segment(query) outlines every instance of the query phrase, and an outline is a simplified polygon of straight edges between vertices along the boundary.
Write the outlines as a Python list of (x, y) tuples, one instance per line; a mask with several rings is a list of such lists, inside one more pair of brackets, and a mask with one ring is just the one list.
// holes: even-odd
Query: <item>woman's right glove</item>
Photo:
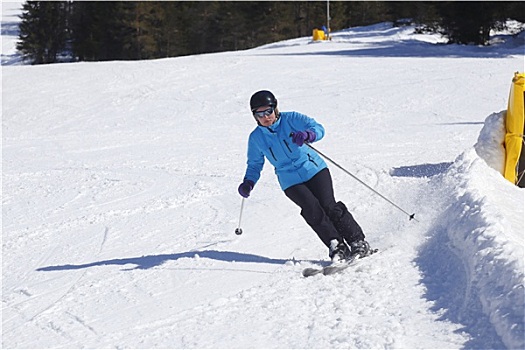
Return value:
[(239, 185), (238, 190), (239, 193), (242, 197), (247, 198), (249, 197), (250, 193), (254, 186), (254, 182), (250, 180), (245, 180)]
[(307, 131), (299, 131), (294, 133), (293, 132), (291, 136), (292, 138), (292, 142), (296, 144), (300, 147), (306, 142), (314, 142), (316, 138), (316, 135), (314, 131), (310, 130), (305, 130)]

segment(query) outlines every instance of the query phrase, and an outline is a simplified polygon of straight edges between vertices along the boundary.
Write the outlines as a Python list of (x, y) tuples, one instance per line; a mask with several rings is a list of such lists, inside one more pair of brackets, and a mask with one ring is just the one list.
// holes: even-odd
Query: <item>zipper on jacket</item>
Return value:
[(309, 153), (307, 154), (308, 156), (309, 161), (310, 161), (317, 167), (318, 165), (317, 164), (313, 159)]
[(276, 161), (277, 161), (277, 158), (276, 158), (274, 153), (271, 147), (269, 147), (269, 149), (271, 153), (271, 154)]
[(286, 140), (283, 140), (284, 143), (288, 149), (291, 154), (292, 152), (292, 151), (289, 146)]

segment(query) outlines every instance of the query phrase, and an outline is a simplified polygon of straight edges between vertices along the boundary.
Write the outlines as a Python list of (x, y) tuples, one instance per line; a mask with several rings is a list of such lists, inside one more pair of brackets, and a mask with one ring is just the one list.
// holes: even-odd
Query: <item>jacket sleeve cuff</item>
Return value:
[(306, 132), (308, 136), (306, 141), (310, 142), (314, 142), (316, 139), (316, 133), (312, 130), (307, 130)]
[(252, 190), (254, 188), (255, 182), (251, 180), (246, 179), (245, 178), (243, 182), (249, 184)]

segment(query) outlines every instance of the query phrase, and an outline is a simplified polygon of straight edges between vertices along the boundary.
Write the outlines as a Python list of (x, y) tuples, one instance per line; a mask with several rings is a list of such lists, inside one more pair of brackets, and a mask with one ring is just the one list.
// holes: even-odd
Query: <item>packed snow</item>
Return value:
[[(413, 35), (413, 27), (394, 28), (387, 23), (335, 32), (332, 41), (312, 43), (311, 38), (299, 38), (249, 50), (147, 61), (79, 63), (25, 66), (2, 44), (2, 182), (2, 348), (413, 348), (524, 349), (524, 191), (501, 177), (503, 123), (513, 73), (524, 69), (523, 37), (500, 34), (492, 47), (446, 46), (438, 35)], [(328, 252), (279, 187), (271, 166), (267, 164), (250, 198), (246, 200), (239, 227), (241, 199), (236, 190), (244, 175), (248, 133), (256, 126), (247, 104), (252, 92), (270, 88), (278, 98), (280, 110), (296, 110), (316, 118), (326, 129), (326, 137), (313, 145), (405, 211), (416, 214), (417, 222), (329, 163), (337, 199), (345, 202), (379, 253), (362, 260), (338, 275), (302, 278), (302, 269), (328, 263)], [(242, 227), (243, 235), (234, 235), (235, 228)]]

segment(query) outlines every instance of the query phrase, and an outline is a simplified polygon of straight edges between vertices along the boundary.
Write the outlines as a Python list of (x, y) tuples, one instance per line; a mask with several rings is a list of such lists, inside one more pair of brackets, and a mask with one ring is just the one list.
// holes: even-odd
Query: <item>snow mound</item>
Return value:
[[(455, 285), (456, 293), (450, 293), (448, 318), (456, 319), (472, 330), (479, 329), (480, 315), (486, 316), (486, 320), (491, 323), (507, 349), (525, 349), (524, 331), (524, 240), (523, 207), (524, 191), (507, 181), (496, 169), (502, 165), (502, 123), (504, 112), (491, 114), (487, 119), (474, 148), (462, 153), (443, 176), (436, 180), (443, 191), (443, 196), (448, 196), (449, 205), (436, 221), (435, 233), (442, 249), (449, 250), (452, 254), (443, 254), (436, 263), (442, 265), (441, 275), (463, 274), (463, 283)], [(457, 264), (445, 261), (452, 256)], [(499, 347), (493, 342), (491, 347)]]
[(479, 157), (481, 157), (490, 167), (503, 174), (505, 158), (504, 140), (505, 136), (505, 117), (506, 111), (501, 112), (491, 114), (485, 121), (484, 126), (480, 132), (477, 142), (474, 147)]

